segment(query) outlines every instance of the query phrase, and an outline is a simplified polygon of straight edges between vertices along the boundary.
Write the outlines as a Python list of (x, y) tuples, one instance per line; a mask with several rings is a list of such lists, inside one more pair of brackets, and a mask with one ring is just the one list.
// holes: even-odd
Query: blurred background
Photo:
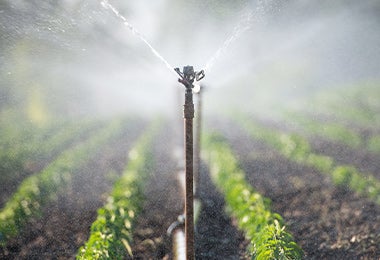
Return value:
[[(323, 90), (344, 89), (353, 85), (380, 85), (380, 2), (375, 0), (321, 0), (317, 1), (301, 0), (278, 1), (260, 0), (256, 1), (176, 0), (134, 1), (108, 0), (110, 4), (136, 29), (140, 32), (171, 66), (181, 68), (186, 65), (192, 65), (196, 70), (205, 69), (206, 78), (201, 82), (209, 88), (208, 109), (255, 111), (264, 115), (279, 107), (294, 106), (299, 100)], [(124, 23), (115, 13), (99, 1), (79, 0), (54, 1), (20, 0), (0, 0), (0, 118), (7, 118), (26, 120), (36, 125), (43, 125), (53, 120), (131, 113), (141, 116), (162, 113), (176, 113), (178, 92), (182, 93), (183, 89), (176, 77)]]

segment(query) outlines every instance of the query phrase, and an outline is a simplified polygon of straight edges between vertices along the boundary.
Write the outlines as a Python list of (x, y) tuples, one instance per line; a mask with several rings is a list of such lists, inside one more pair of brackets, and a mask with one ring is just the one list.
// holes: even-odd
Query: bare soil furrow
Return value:
[(202, 204), (201, 210), (196, 225), (195, 241), (196, 251), (195, 253), (196, 259), (242, 259), (249, 258), (245, 255), (246, 251), (247, 241), (244, 240), (244, 236), (242, 232), (238, 231), (232, 222), (232, 219), (225, 213), (225, 203), (222, 194), (218, 192), (215, 186), (210, 179), (209, 172), (205, 165), (202, 165), (200, 174), (199, 193), (199, 198)]
[(133, 241), (132, 250), (134, 255), (134, 259), (159, 259), (171, 257), (171, 245), (170, 238), (166, 234), (169, 227), (183, 211), (183, 204), (181, 190), (177, 178), (177, 167), (178, 162), (173, 158), (173, 141), (170, 135), (170, 129), (165, 129), (157, 139), (154, 146), (154, 158), (155, 168), (145, 187), (145, 201), (142, 211), (137, 220), (133, 237)]
[(89, 163), (79, 172), (73, 175), (72, 185), (62, 194), (57, 194), (57, 201), (44, 207), (41, 218), (35, 218), (31, 220), (18, 237), (10, 241), (5, 248), (1, 249), (0, 254), (0, 259), (74, 259), (79, 248), (88, 238), (92, 222), (96, 219), (97, 213), (97, 209), (103, 205), (107, 196), (106, 195), (112, 187), (113, 182), (121, 172), (126, 164), (128, 151), (133, 141), (141, 131), (143, 124), (136, 122), (136, 126), (129, 128), (128, 132), (121, 138), (110, 143), (105, 147), (97, 152)]
[(253, 139), (238, 127), (230, 122), (216, 122), (212, 125), (224, 134), (241, 162), (241, 166), (246, 173), (248, 181), (261, 193), (272, 200), (273, 209), (284, 217), (290, 231), (304, 251), (307, 259), (376, 259), (380, 257), (380, 207), (353, 192), (334, 187), (326, 176), (310, 168), (290, 162), (275, 151), (259, 141)]
[(351, 165), (357, 168), (361, 172), (365, 174), (370, 173), (380, 180), (380, 156), (376, 154), (369, 152), (363, 148), (353, 148), (337, 142), (329, 141), (324, 139), (318, 138), (311, 138), (309, 139), (311, 147), (315, 153), (320, 153), (334, 158), (335, 162), (340, 165)]

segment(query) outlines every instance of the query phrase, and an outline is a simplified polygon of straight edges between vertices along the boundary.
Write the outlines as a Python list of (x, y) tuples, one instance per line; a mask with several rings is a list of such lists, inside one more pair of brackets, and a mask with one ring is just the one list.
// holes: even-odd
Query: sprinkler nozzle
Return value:
[(193, 88), (194, 86), (193, 87), (194, 80), (198, 81), (204, 78), (205, 75), (203, 70), (202, 70), (199, 72), (195, 72), (193, 67), (191, 66), (184, 66), (183, 68), (183, 72), (181, 72), (179, 68), (176, 68), (174, 69), (181, 78), (177, 80), (180, 82), (185, 85), (186, 88)]
[(199, 81), (205, 77), (205, 75), (204, 70), (200, 70), (202, 71), (196, 73), (196, 80)]

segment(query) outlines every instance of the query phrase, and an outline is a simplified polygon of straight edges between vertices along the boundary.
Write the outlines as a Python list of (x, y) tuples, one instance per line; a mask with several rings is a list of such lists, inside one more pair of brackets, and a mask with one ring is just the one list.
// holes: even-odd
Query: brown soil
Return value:
[(176, 177), (177, 173), (176, 167), (177, 163), (172, 156), (173, 139), (171, 141), (168, 131), (164, 131), (158, 139), (154, 147), (155, 163), (154, 172), (146, 185), (145, 192), (145, 202), (142, 211), (138, 217), (133, 238), (134, 242), (132, 246), (132, 250), (134, 255), (134, 259), (157, 259), (168, 258), (171, 252), (170, 237), (166, 236), (168, 227), (173, 223), (182, 212), (183, 208), (182, 194)]
[(334, 158), (335, 162), (340, 165), (349, 165), (353, 166), (357, 169), (364, 174), (371, 174), (375, 176), (380, 180), (380, 156), (376, 154), (370, 152), (363, 148), (352, 148), (340, 143), (326, 140), (327, 139), (317, 138), (319, 139), (312, 138), (310, 140), (311, 146), (314, 152), (323, 154)]
[(290, 162), (275, 151), (259, 141), (251, 138), (237, 126), (228, 121), (214, 123), (214, 126), (226, 136), (233, 149), (236, 153), (247, 176), (248, 181), (261, 193), (272, 200), (273, 210), (281, 214), (288, 225), (287, 229), (293, 234), (296, 241), (304, 250), (306, 259), (378, 259), (380, 255), (380, 207), (367, 199), (359, 196), (353, 192), (333, 186), (329, 178), (313, 169)]
[(23, 162), (23, 164), (20, 169), (12, 173), (13, 177), (9, 179), (2, 180), (0, 192), (0, 208), (4, 207), (5, 203), (16, 190), (23, 180), (27, 177), (31, 175), (39, 172), (51, 162), (58, 155), (63, 151), (83, 139), (94, 131), (96, 127), (92, 127), (94, 128), (88, 130), (87, 133), (83, 133), (79, 135), (74, 137), (63, 145), (56, 149), (52, 152), (48, 154), (42, 154), (32, 159), (29, 158), (28, 160)]
[[(380, 164), (379, 155), (375, 153), (369, 151), (364, 147), (358, 147), (354, 148), (342, 143), (323, 137), (313, 136), (306, 137), (310, 144), (313, 153), (322, 154), (333, 158), (337, 165), (349, 165), (353, 166), (357, 169), (364, 174), (370, 174), (380, 179)], [(265, 126), (276, 129), (278, 131), (284, 131), (288, 133), (295, 133), (304, 134), (295, 127), (288, 123), (284, 122), (274, 121), (267, 119), (260, 119), (256, 121)], [(365, 139), (369, 139), (371, 135), (367, 134)], [(364, 127), (362, 130), (365, 131)]]
[[(9, 242), (6, 248), (0, 249), (0, 259), (74, 259), (79, 247), (83, 245), (88, 238), (90, 226), (96, 217), (96, 210), (103, 205), (107, 193), (111, 189), (113, 180), (118, 176), (125, 165), (127, 152), (133, 139), (140, 131), (136, 128), (133, 133), (129, 133), (120, 141), (112, 143), (108, 147), (97, 154), (87, 167), (81, 170), (80, 174), (76, 175), (72, 186), (62, 194), (58, 195), (58, 201), (45, 207), (42, 219), (32, 219), (20, 235)], [(134, 255), (133, 259), (169, 259), (173, 257), (171, 237), (167, 235), (167, 229), (183, 211), (183, 192), (180, 187), (178, 177), (179, 165), (184, 163), (173, 157), (173, 138), (171, 131), (166, 129), (158, 139), (154, 149), (156, 166), (152, 176), (147, 183), (145, 192), (146, 200), (142, 212), (137, 221), (132, 248)], [(245, 248), (247, 244), (241, 233), (237, 231), (224, 211), (224, 202), (222, 196), (218, 193), (208, 177), (207, 169), (203, 165), (201, 173), (201, 184), (199, 195), (202, 205), (195, 233), (196, 240), (195, 253), (197, 259), (244, 259)], [(107, 176), (114, 176), (109, 180)], [(111, 170), (114, 174), (108, 174)]]
[[(305, 259), (380, 259), (380, 207), (368, 200), (350, 191), (333, 186), (329, 178), (313, 169), (291, 162), (263, 143), (250, 137), (237, 126), (225, 121), (214, 121), (211, 128), (221, 131), (231, 145), (247, 175), (247, 181), (261, 193), (272, 200), (273, 210), (281, 214), (287, 224), (287, 228), (305, 252)], [(133, 132), (101, 151), (75, 179), (70, 189), (58, 196), (58, 203), (53, 203), (45, 208), (43, 218), (32, 220), (20, 236), (11, 241), (6, 248), (0, 249), (0, 259), (74, 259), (79, 247), (88, 239), (90, 225), (96, 217), (96, 210), (103, 205), (106, 193), (111, 189), (113, 180), (119, 175), (126, 162), (126, 155), (131, 143), (142, 128), (137, 126)], [(146, 186), (146, 200), (142, 212), (137, 221), (132, 248), (134, 253), (134, 259), (170, 259), (172, 255), (171, 237), (166, 235), (167, 229), (183, 211), (183, 200), (177, 177), (178, 166), (182, 162), (177, 162), (172, 155), (173, 140), (178, 140), (169, 130), (165, 129), (154, 147), (156, 167)], [(244, 239), (242, 233), (236, 230), (231, 219), (226, 215), (224, 202), (222, 197), (210, 180), (207, 168), (202, 164), (199, 188), (199, 198), (202, 205), (195, 232), (195, 254), (197, 259), (246, 259), (245, 250), (247, 243)], [(106, 174), (113, 170), (114, 174)]]
[(88, 238), (91, 224), (95, 219), (97, 214), (96, 210), (104, 204), (107, 192), (112, 188), (112, 184), (116, 176), (120, 174), (126, 163), (128, 150), (135, 139), (141, 131), (144, 124), (136, 121), (136, 125), (129, 128), (129, 130), (121, 139), (113, 141), (95, 155), (91, 161), (78, 174), (74, 175), (73, 184), (63, 193), (58, 195), (57, 201), (43, 208), (42, 218), (36, 218), (31, 220), (19, 236), (11, 240), (5, 248), (0, 248), (0, 259), (74, 259), (79, 247), (83, 245)]
[[(172, 259), (172, 245), (171, 241), (172, 237), (167, 237), (166, 232), (169, 227), (183, 211), (184, 204), (183, 199), (183, 192), (180, 188), (178, 177), (178, 168), (175, 166), (181, 164), (181, 162), (176, 162), (172, 156), (173, 146), (170, 137), (170, 132), (165, 131), (155, 149), (156, 161), (159, 163), (153, 176), (147, 184), (146, 193), (146, 202), (142, 213), (139, 218), (134, 236), (134, 246), (132, 247), (134, 254), (134, 259)], [(199, 197), (202, 206), (196, 223), (195, 238), (195, 255), (196, 259), (240, 259), (244, 256), (246, 244), (242, 235), (231, 223), (231, 220), (224, 211), (224, 201), (221, 195), (209, 179), (207, 169), (203, 166), (201, 170)]]
[(205, 165), (202, 165), (201, 170), (199, 189), (199, 198), (202, 204), (201, 210), (196, 224), (195, 243), (195, 253), (196, 259), (250, 259), (246, 254), (246, 248), (248, 244), (244, 237), (243, 233), (237, 230), (233, 223), (232, 219), (225, 213), (225, 203), (222, 195), (217, 190), (210, 178), (209, 172)]

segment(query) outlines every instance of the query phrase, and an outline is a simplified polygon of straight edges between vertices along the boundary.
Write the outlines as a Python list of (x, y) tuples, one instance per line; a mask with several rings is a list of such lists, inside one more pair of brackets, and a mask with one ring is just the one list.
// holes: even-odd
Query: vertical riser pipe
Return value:
[(193, 201), (194, 197), (193, 190), (193, 129), (194, 107), (192, 96), (192, 89), (187, 87), (185, 95), (184, 115), (185, 141), (185, 171), (186, 185), (185, 212), (186, 219), (185, 224), (186, 250), (187, 260), (191, 260), (194, 259), (194, 228), (193, 205)]
[(174, 232), (173, 237), (173, 259), (176, 260), (186, 260), (186, 246), (185, 235), (182, 230), (178, 229)]

